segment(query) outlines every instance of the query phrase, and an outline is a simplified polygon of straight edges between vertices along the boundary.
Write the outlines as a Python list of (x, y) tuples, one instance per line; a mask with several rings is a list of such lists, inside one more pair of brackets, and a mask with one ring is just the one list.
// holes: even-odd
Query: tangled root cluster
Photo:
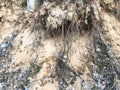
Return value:
[[(60, 31), (64, 30), (63, 32), (66, 34), (68, 34), (64, 32), (67, 30), (72, 32), (77, 31), (82, 32), (91, 31), (91, 35), (93, 42), (92, 41), (93, 47), (92, 46), (93, 51), (91, 52), (93, 52), (91, 56), (93, 57), (93, 63), (96, 65), (97, 69), (95, 68), (93, 68), (92, 77), (96, 84), (95, 85), (91, 90), (116, 90), (115, 85), (117, 75), (114, 69), (115, 69), (114, 58), (111, 58), (111, 57), (108, 52), (110, 52), (109, 51), (106, 44), (105, 43), (102, 39), (100, 33), (104, 30), (102, 26), (102, 19), (100, 15), (102, 9), (107, 8), (103, 6), (106, 5), (106, 0), (105, 1), (97, 0), (78, 0), (58, 1), (60, 0), (54, 1), (48, 0), (41, 5), (39, 12), (40, 19), (42, 26), (42, 27), (44, 30), (53, 31), (56, 35), (55, 30)], [(56, 67), (56, 74), (59, 78), (59, 83), (61, 82), (65, 83), (67, 80), (66, 81), (66, 76), (69, 76), (65, 73), (68, 71), (73, 73), (73, 76), (78, 75), (74, 72), (68, 70), (71, 70), (67, 63), (62, 61), (58, 59), (57, 62), (58, 60)], [(64, 35), (64, 38), (68, 37), (70, 36)], [(116, 1), (117, 0), (113, 1), (113, 3), (117, 3), (116, 2)], [(66, 39), (62, 40), (66, 43), (65, 40)], [(65, 47), (67, 46), (64, 46), (65, 50), (66, 49)], [(68, 48), (67, 51), (69, 51)], [(63, 54), (62, 58), (64, 56)], [(68, 45), (67, 43), (66, 45)]]
[(76, 29), (80, 29), (81, 26), (80, 25), (84, 23), (86, 25), (88, 25), (90, 21), (91, 14), (95, 15), (95, 17), (98, 21), (99, 19), (99, 11), (102, 9), (98, 7), (100, 6), (99, 5), (98, 3), (100, 2), (96, 1), (92, 1), (86, 2), (83, 0), (78, 0), (74, 1), (68, 0), (70, 1), (66, 1), (63, 3), (62, 1), (62, 4), (58, 3), (60, 4), (56, 4), (56, 2), (46, 2), (42, 4), (44, 5), (41, 5), (40, 12), (41, 19), (44, 27), (45, 28), (52, 30), (56, 29), (63, 25), (64, 23), (65, 25), (65, 21), (69, 21), (70, 22), (74, 25)]

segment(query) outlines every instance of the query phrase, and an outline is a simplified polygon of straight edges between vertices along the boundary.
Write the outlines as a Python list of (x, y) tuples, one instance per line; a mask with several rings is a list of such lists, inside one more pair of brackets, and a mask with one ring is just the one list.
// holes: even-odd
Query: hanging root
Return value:
[(62, 32), (62, 27), (64, 24), (65, 33), (70, 33), (68, 32), (72, 33), (79, 34), (87, 33), (85, 32), (91, 30), (92, 25), (91, 27), (90, 8), (92, 7), (94, 9), (95, 17), (97, 20), (99, 19), (98, 14), (97, 6), (93, 5), (99, 2), (93, 3), (91, 2), (93, 1), (87, 0), (89, 1), (85, 0), (77, 0), (73, 1), (71, 0), (69, 1), (65, 1), (62, 5), (58, 5), (54, 2), (46, 2), (41, 6), (40, 11), (40, 20), (42, 25), (40, 26), (45, 30), (43, 31), (49, 32), (48, 35), (49, 33), (52, 36), (51, 34), (53, 34), (53, 32), (56, 36), (60, 36)]
[(78, 76), (78, 75), (73, 68), (68, 65), (68, 63), (64, 62), (64, 59), (66, 58), (60, 57), (62, 58), (58, 58), (56, 61), (56, 65), (55, 69), (57, 70), (55, 70), (58, 81), (59, 87), (58, 86), (59, 90), (63, 89), (62, 90), (68, 86), (68, 85), (73, 84), (74, 84), (75, 79), (76, 81), (76, 76)]

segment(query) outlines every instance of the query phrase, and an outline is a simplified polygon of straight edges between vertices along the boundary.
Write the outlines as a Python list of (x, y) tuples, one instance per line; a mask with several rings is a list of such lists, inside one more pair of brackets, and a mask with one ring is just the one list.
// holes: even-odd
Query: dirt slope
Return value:
[[(89, 9), (89, 4), (90, 0), (85, 4), (87, 8), (85, 8), (85, 16), (84, 13), (84, 8), (80, 9), (81, 15), (81, 21), (75, 21), (80, 17), (77, 17), (77, 13), (73, 14), (75, 12), (74, 5), (74, 1), (70, 3), (71, 8), (67, 10), (63, 11), (56, 12), (55, 16), (53, 11), (59, 9), (60, 5), (53, 2), (49, 2), (45, 4), (42, 4), (39, 10), (32, 13), (28, 11), (26, 7), (20, 6), (22, 5), (22, 1), (15, 2), (14, 0), (10, 1), (5, 1), (1, 0), (0, 3), (0, 69), (0, 90), (108, 90), (108, 88), (112, 90), (119, 90), (120, 86), (119, 82), (120, 76), (120, 32), (119, 9), (120, 11), (119, 5), (120, 1), (118, 0), (117, 4), (111, 0), (97, 0), (91, 4), (94, 9), (95, 21), (98, 22), (101, 18), (102, 22), (102, 28), (99, 32), (100, 37), (98, 40), (101, 38), (104, 43), (107, 47), (108, 50), (106, 56), (102, 55), (103, 53), (101, 48), (103, 44), (97, 45), (96, 43), (96, 50), (94, 47), (94, 30), (89, 28), (95, 27), (97, 26), (88, 26), (93, 24), (94, 20), (89, 20), (92, 16), (88, 15), (90, 10)], [(74, 26), (83, 29), (78, 32), (76, 31), (74, 32), (70, 30), (66, 35), (67, 38), (63, 39), (61, 32), (63, 30), (58, 26), (62, 23), (62, 19), (65, 18), (65, 14), (68, 16), (67, 20), (72, 22), (71, 16), (75, 16), (75, 19), (72, 24), (70, 22), (71, 27), (73, 24), (73, 28), (70, 29), (74, 30)], [(98, 57), (101, 56), (107, 61), (105, 57), (109, 54), (108, 60), (111, 64), (110, 63), (111, 70), (110, 68), (106, 69), (109, 73), (105, 74), (101, 73), (101, 66), (98, 64), (101, 62)], [(47, 8), (50, 13), (49, 13), (48, 17), (45, 17), (47, 11), (43, 12)], [(41, 17), (42, 15), (46, 18), (41, 23)], [(67, 26), (69, 26), (69, 21), (64, 28), (68, 29)], [(51, 32), (47, 31), (47, 29), (52, 30)], [(56, 32), (56, 30), (61, 30), (61, 31)], [(113, 12), (116, 10), (117, 14)], [(114, 78), (113, 83), (112, 82), (112, 78)], [(104, 67), (107, 68), (105, 63)], [(104, 73), (104, 69), (102, 68), (102, 69)], [(61, 15), (61, 17), (58, 16)]]

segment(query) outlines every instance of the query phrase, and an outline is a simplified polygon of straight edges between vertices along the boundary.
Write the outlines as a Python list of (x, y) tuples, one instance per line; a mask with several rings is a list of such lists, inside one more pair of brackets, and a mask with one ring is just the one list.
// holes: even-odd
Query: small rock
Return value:
[(100, 48), (97, 48), (96, 51), (99, 52), (101, 51)]
[(26, 86), (24, 86), (24, 90), (28, 90), (28, 87)]
[(2, 89), (3, 88), (3, 84), (1, 82), (0, 84), (0, 89)]
[(1, 43), (1, 48), (7, 48), (8, 46), (8, 44), (3, 43), (2, 45)]
[(63, 58), (66, 59), (68, 58), (67, 55), (64, 55)]

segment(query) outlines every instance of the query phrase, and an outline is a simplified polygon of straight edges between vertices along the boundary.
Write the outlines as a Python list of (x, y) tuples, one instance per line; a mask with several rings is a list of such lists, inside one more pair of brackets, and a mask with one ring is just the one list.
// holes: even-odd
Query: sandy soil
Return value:
[[(48, 38), (44, 36), (45, 32), (40, 29), (40, 31), (32, 31), (34, 20), (38, 13), (36, 12), (32, 13), (27, 10), (26, 7), (21, 7), (20, 5), (12, 4), (12, 9), (7, 7), (8, 2), (4, 3), (1, 3), (0, 12), (0, 40), (1, 46), (0, 48), (4, 48), (2, 46), (5, 41), (9, 41), (12, 45), (7, 48), (6, 51), (9, 54), (4, 54), (7, 56), (2, 56), (0, 60), (0, 69), (1, 67), (0, 74), (0, 78), (1, 78), (2, 73), (4, 74), (4, 78), (7, 78), (5, 82), (0, 79), (0, 84), (0, 90), (58, 90), (59, 85), (58, 84), (58, 78), (56, 77), (52, 78), (49, 76), (55, 72), (54, 70), (56, 63), (57, 58), (59, 57), (59, 53), (61, 49), (62, 47), (63, 49), (63, 43), (61, 39), (61, 37), (53, 38)], [(83, 79), (85, 82), (85, 87), (84, 85), (83, 90), (89, 90), (89, 86), (91, 85), (93, 81), (91, 75), (91, 69), (94, 64), (89, 60), (90, 55), (89, 53), (89, 49), (91, 49), (91, 45), (92, 43), (91, 38), (89, 34), (84, 34), (86, 35), (77, 35), (71, 39), (71, 47), (68, 54), (69, 60), (69, 66), (71, 67), (77, 72), (81, 74), (81, 76), (76, 78), (75, 82), (73, 86), (69, 85), (66, 90), (81, 90), (81, 84)], [(102, 11), (101, 14), (100, 14), (103, 20), (104, 28), (105, 29), (104, 34), (102, 34), (103, 38), (110, 47), (111, 50), (115, 53), (116, 57), (120, 58), (120, 27), (120, 22), (116, 19), (114, 15), (112, 15), (105, 11)], [(120, 65), (120, 63), (119, 59), (115, 61)], [(7, 74), (11, 75), (11, 79), (7, 77)], [(6, 87), (6, 83), (11, 83), (7, 85)], [(8, 89), (3, 89), (3, 88), (7, 88)]]

